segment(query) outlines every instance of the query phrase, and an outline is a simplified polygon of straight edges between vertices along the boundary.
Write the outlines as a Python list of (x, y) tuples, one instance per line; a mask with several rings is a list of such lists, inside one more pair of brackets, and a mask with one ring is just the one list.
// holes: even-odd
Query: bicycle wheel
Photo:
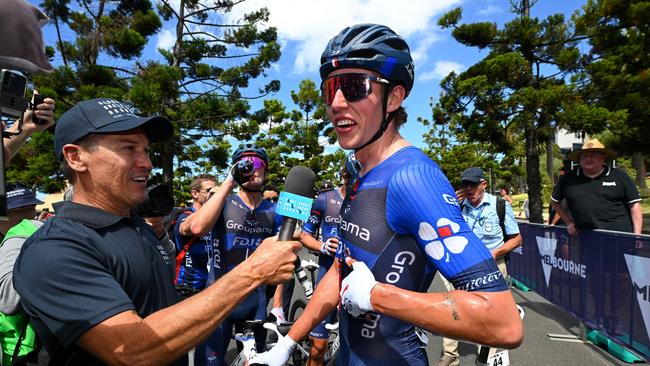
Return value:
[(306, 302), (304, 300), (300, 299), (296, 299), (292, 305), (291, 304), (288, 321), (293, 322), (295, 322), (300, 316), (304, 310), (306, 306)]

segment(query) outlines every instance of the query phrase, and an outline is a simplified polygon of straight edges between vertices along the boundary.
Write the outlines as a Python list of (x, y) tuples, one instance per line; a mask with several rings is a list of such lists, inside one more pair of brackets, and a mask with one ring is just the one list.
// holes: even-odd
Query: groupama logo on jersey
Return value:
[(641, 257), (627, 254), (624, 254), (625, 260), (633, 283), (633, 287), (642, 315), (648, 336), (650, 337), (650, 331), (649, 327), (650, 323), (650, 258)]
[[(421, 239), (426, 241), (430, 241), (425, 247), (426, 253), (436, 260), (440, 260), (444, 258), (447, 251), (457, 255), (462, 252), (468, 243), (468, 239), (460, 235), (456, 235), (459, 231), (460, 225), (446, 218), (441, 218), (437, 221), (435, 229), (431, 224), (422, 221), (419, 225), (418, 234)], [(448, 252), (445, 261), (449, 261)]]

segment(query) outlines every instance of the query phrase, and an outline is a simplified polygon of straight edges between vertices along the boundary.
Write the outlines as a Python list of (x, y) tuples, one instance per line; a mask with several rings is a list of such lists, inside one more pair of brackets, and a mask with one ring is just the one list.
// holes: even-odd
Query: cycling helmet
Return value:
[(234, 153), (232, 157), (232, 162), (233, 164), (240, 160), (242, 157), (249, 156), (256, 156), (262, 159), (268, 168), (268, 156), (263, 148), (259, 147), (252, 143), (248, 143), (240, 145), (238, 149)]
[(391, 82), (400, 84), (405, 88), (407, 97), (412, 88), (414, 79), (414, 64), (406, 41), (387, 26), (375, 24), (358, 24), (344, 29), (336, 36), (330, 40), (321, 56), (320, 76), (323, 80), (334, 70), (344, 68), (360, 68), (375, 71)]

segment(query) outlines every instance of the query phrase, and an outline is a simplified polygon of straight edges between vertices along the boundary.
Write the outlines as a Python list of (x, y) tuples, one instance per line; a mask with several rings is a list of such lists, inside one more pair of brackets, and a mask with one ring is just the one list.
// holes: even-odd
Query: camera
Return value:
[(164, 184), (160, 184), (158, 185), (147, 188), (145, 201), (135, 207), (135, 212), (142, 217), (157, 217), (166, 216), (170, 214), (174, 208), (175, 202), (168, 186)]
[[(2, 69), (0, 72), (0, 111), (2, 115), (17, 119), (21, 119), (25, 110), (30, 109), (34, 112), (38, 105), (44, 102), (45, 96), (41, 95), (34, 95), (34, 101), (33, 103), (26, 99), (25, 96), (28, 80), (26, 76), (14, 70)], [(31, 118), (35, 124), (44, 124), (48, 121), (39, 119), (34, 116)]]

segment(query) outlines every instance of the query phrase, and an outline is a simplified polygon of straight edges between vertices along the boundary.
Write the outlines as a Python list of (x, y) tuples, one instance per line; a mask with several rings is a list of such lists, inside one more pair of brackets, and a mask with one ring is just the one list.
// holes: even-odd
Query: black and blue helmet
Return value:
[(268, 167), (268, 157), (264, 149), (255, 145), (255, 144), (250, 143), (240, 145), (238, 149), (234, 153), (232, 157), (232, 163), (235, 163), (245, 156), (256, 156), (262, 159)]
[(320, 76), (324, 80), (332, 71), (343, 68), (361, 68), (376, 72), (389, 81), (403, 86), (408, 96), (414, 81), (414, 65), (407, 42), (387, 26), (376, 24), (358, 24), (344, 29), (336, 36), (330, 40), (321, 56)]

